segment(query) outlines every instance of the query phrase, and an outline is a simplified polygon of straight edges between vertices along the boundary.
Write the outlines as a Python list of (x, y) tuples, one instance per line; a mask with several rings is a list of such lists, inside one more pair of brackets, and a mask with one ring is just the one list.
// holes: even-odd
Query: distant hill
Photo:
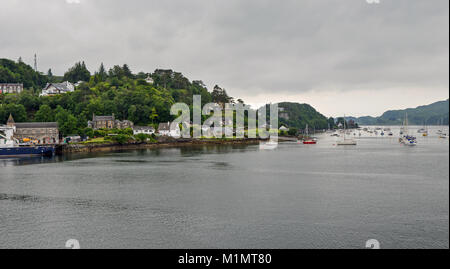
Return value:
[(360, 125), (401, 125), (407, 112), (409, 124), (414, 125), (436, 125), (440, 124), (449, 125), (449, 100), (447, 100), (434, 103), (429, 105), (421, 106), (414, 108), (410, 108), (403, 110), (391, 110), (387, 111), (379, 117), (371, 117), (369, 116), (356, 118), (354, 117), (350, 117), (347, 119), (352, 119)]
[(0, 59), (0, 83), (23, 83), (25, 88), (30, 88), (39, 89), (45, 86), (48, 80), (47, 76), (46, 76), (34, 71), (32, 67), (28, 65), (21, 61), (17, 62), (7, 59)]
[(304, 129), (307, 123), (310, 128), (323, 129), (328, 128), (328, 119), (311, 106), (309, 104), (305, 104), (286, 102), (282, 103), (278, 103), (278, 107), (281, 108), (279, 115), (279, 125), (287, 125), (288, 127), (292, 127), (300, 129)]

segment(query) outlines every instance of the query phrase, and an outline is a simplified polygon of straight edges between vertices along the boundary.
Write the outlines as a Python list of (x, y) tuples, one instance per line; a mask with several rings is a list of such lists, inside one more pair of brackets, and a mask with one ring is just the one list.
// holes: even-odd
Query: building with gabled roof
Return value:
[(42, 96), (51, 96), (68, 93), (69, 92), (74, 92), (75, 88), (75, 86), (71, 83), (67, 81), (66, 81), (62, 83), (47, 83), (46, 87), (43, 89), (41, 94), (39, 95)]
[(14, 129), (14, 138), (20, 141), (27, 139), (37, 144), (59, 144), (59, 128), (57, 122), (36, 122), (16, 123), (11, 114), (7, 122), (7, 126)]
[(92, 121), (88, 121), (88, 128), (91, 128), (95, 130), (100, 129), (120, 129), (133, 128), (134, 125), (133, 122), (126, 120), (122, 121), (115, 119), (115, 117), (114, 113), (110, 116), (96, 116), (94, 113), (93, 116)]
[(8, 94), (6, 93), (13, 94), (18, 94), (22, 92), (24, 88), (22, 83), (0, 83), (0, 94)]

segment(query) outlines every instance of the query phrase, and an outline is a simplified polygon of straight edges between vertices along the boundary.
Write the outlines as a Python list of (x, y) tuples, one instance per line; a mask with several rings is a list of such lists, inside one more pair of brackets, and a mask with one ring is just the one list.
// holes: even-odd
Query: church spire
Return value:
[(10, 114), (7, 122), (7, 126), (14, 126), (15, 124), (15, 122), (12, 116), (12, 114)]

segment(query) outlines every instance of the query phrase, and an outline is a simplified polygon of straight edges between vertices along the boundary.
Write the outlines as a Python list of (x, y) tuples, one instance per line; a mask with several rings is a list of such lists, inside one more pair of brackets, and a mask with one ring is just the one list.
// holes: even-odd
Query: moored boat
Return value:
[(0, 133), (0, 158), (5, 157), (19, 157), (42, 156), (53, 156), (55, 152), (55, 146), (37, 146), (29, 144), (19, 144), (17, 140), (12, 137), (14, 132), (13, 128), (7, 127), (1, 127), (0, 130), (3, 133)]
[(303, 139), (303, 144), (308, 145), (313, 145), (317, 144), (317, 139), (313, 138), (312, 139), (309, 135), (309, 129), (308, 124), (306, 125), (305, 134), (306, 134), (304, 138)]
[(18, 157), (39, 156), (53, 156), (55, 152), (55, 148), (52, 146), (24, 146), (4, 147), (4, 148), (0, 146), (0, 158), (3, 157)]
[(399, 142), (404, 145), (411, 146), (416, 146), (417, 144), (417, 140), (415, 136), (409, 135), (408, 124), (408, 118), (407, 113), (405, 114), (404, 129), (405, 135), (399, 138)]
[(352, 139), (347, 139), (345, 135), (346, 133), (346, 123), (345, 114), (344, 116), (344, 136), (343, 140), (337, 142), (338, 147), (339, 146), (356, 145), (357, 145), (357, 144), (356, 140)]

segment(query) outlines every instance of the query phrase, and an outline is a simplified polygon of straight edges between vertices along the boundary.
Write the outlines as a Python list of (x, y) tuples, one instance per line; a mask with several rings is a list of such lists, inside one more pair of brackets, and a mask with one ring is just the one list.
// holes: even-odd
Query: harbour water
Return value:
[(391, 127), (395, 136), (356, 135), (358, 146), (339, 147), (335, 145), (338, 139), (327, 134), (319, 135), (318, 145), (283, 143), (273, 150), (262, 150), (257, 146), (209, 146), (132, 151), (35, 159), (0, 159), (0, 248), (64, 248), (67, 239), (78, 239), (82, 248), (364, 248), (366, 240), (377, 239), (383, 248), (449, 248), (449, 139), (439, 139), (435, 134), (438, 127), (430, 127), (430, 136), (422, 137), (411, 128), (412, 133), (418, 136), (418, 144), (415, 148), (398, 144), (398, 127)]

